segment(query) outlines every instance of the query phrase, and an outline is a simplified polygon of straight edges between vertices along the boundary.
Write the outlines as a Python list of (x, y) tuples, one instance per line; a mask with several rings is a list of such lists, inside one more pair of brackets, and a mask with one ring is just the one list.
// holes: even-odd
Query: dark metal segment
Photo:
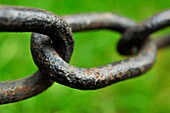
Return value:
[(135, 25), (135, 23), (131, 20), (124, 17), (120, 16), (110, 13), (89, 13), (85, 14), (80, 14), (70, 15), (62, 16), (63, 19), (67, 21), (66, 22), (71, 26), (73, 32), (75, 32), (89, 30), (106, 29), (115, 30), (119, 32), (124, 32), (126, 29)]
[[(15, 32), (32, 32), (32, 31), (44, 34), (46, 35), (44, 35), (37, 34), (36, 36), (40, 36), (40, 38), (47, 37), (46, 34), (47, 35), (51, 37), (53, 41), (54, 47), (63, 59), (67, 62), (69, 62), (73, 49), (73, 42), (72, 33), (70, 29), (70, 28), (65, 21), (59, 18), (51, 13), (38, 9), (28, 8), (23, 7), (5, 6), (0, 6), (0, 31)], [(53, 81), (49, 79), (43, 74), (39, 71), (36, 72), (36, 73), (26, 78), (24, 78), (17, 80), (4, 82), (0, 82), (0, 104), (2, 104), (14, 102), (29, 98), (42, 92), (48, 88), (49, 87), (50, 87), (53, 82)], [(60, 43), (61, 47), (58, 47)]]
[(137, 76), (144, 73), (145, 72), (152, 67), (153, 64), (155, 60), (156, 54), (156, 45), (150, 41), (149, 40), (145, 42), (141, 50), (137, 56), (124, 60), (103, 66), (102, 66), (95, 68), (79, 68), (71, 65), (62, 60), (58, 55), (51, 45), (50, 40), (48, 37), (41, 37), (37, 36), (36, 38), (36, 33), (34, 33), (34, 37), (32, 37), (31, 44), (31, 49), (34, 61), (41, 71), (46, 74), (53, 80), (63, 85), (69, 86), (70, 87), (79, 89), (84, 90), (96, 89), (104, 87), (123, 80)]
[(0, 30), (1, 32), (5, 31), (16, 32), (35, 32), (43, 34), (49, 36), (53, 41), (55, 47), (53, 48), (60, 48), (55, 50), (59, 51), (57, 50), (63, 50), (58, 53), (63, 53), (60, 55), (64, 55), (62, 57), (67, 61), (69, 61), (69, 58), (67, 56), (72, 54), (73, 50), (73, 44), (74, 42), (72, 36), (73, 38), (73, 35), (71, 29), (66, 22), (59, 17), (49, 12), (42, 10), (34, 8), (21, 7), (9, 6), (0, 6)]
[(0, 82), (0, 104), (11, 103), (11, 102), (15, 102), (25, 99), (29, 98), (38, 94), (46, 90), (46, 89), (52, 85), (53, 81), (47, 78), (39, 71), (37, 71), (37, 72), (33, 74), (33, 75), (26, 78), (19, 79), (17, 80), (4, 82)]
[(154, 40), (157, 46), (157, 48), (161, 49), (162, 48), (169, 47), (170, 45), (170, 34), (157, 38)]
[[(80, 68), (72, 66), (61, 59), (57, 54), (51, 45), (50, 42), (49, 38), (40, 38), (38, 35), (36, 38), (36, 33), (34, 33), (34, 37), (32, 37), (31, 44), (31, 49), (34, 61), (42, 72), (47, 74), (50, 78), (59, 83), (67, 86), (75, 88), (84, 90), (91, 89), (96, 89), (104, 87), (117, 82), (139, 75), (147, 71), (153, 64), (155, 60), (156, 54), (156, 45), (150, 41), (146, 42), (143, 47), (140, 53), (137, 57), (135, 57), (103, 66), (95, 68)], [(121, 32), (123, 32), (128, 28), (135, 25), (133, 21), (126, 19), (122, 17), (107, 13), (96, 14), (94, 13), (92, 14), (83, 14), (70, 16), (65, 16), (63, 17), (68, 23), (72, 28), (73, 32), (95, 29), (108, 29), (115, 30)], [(121, 20), (125, 20), (125, 22), (123, 21)]]
[[(72, 33), (70, 27), (60, 18), (48, 12), (39, 9), (35, 9), (22, 7), (0, 6), (0, 31), (21, 32), (39, 32), (32, 34), (31, 45), (31, 49), (34, 61), (41, 71), (47, 75), (43, 76), (41, 72), (37, 72), (33, 75), (29, 77), (23, 79), (7, 82), (0, 82), (0, 104), (18, 101), (24, 99), (28, 98), (37, 94), (43, 91), (51, 85), (52, 81), (45, 77), (45, 76), (49, 77), (59, 83), (73, 88), (81, 89), (85, 90), (90, 89), (96, 89), (104, 87), (120, 81), (140, 75), (144, 73), (151, 68), (155, 61), (156, 55), (156, 46), (154, 42), (148, 39), (142, 40), (143, 44), (138, 55), (135, 57), (98, 67), (94, 68), (79, 68), (71, 65), (67, 63), (70, 59), (73, 49), (73, 44)], [(89, 14), (84, 14), (63, 16), (62, 18), (68, 22), (74, 32), (81, 31), (99, 29), (106, 29), (115, 30), (122, 33), (127, 29), (131, 27), (134, 29), (130, 32), (135, 32), (136, 34), (135, 24), (134, 22), (126, 18), (109, 13), (93, 13)], [(167, 26), (169, 23), (168, 16), (166, 22), (164, 18), (159, 20), (154, 21), (158, 25), (153, 31), (153, 26), (148, 32), (144, 32), (151, 27), (146, 20), (141, 26), (146, 23), (148, 26), (145, 28), (141, 27), (145, 31), (143, 32), (138, 33), (139, 39), (144, 36), (155, 31)], [(166, 40), (161, 41), (163, 42), (156, 41), (158, 47), (163, 47), (163, 45), (167, 45)], [(164, 20), (164, 24), (160, 23)], [(152, 21), (150, 19), (147, 21)]]
[(137, 53), (139, 50), (144, 41), (147, 40), (149, 34), (150, 35), (152, 33), (169, 26), (170, 24), (170, 10), (166, 10), (149, 18), (141, 23), (138, 24), (128, 29), (122, 36), (119, 42), (117, 47), (120, 54), (127, 55)]

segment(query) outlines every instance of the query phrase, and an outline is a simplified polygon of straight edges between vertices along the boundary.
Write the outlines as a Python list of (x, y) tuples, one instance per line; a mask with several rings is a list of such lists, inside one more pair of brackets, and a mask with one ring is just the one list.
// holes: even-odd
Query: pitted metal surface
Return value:
[[(99, 67), (95, 68), (80, 68), (73, 66), (72, 66), (61, 59), (57, 54), (51, 45), (50, 40), (47, 38), (41, 38), (34, 33), (34, 37), (32, 37), (31, 44), (31, 49), (34, 61), (42, 72), (58, 83), (71, 87), (79, 89), (87, 90), (88, 89), (96, 89), (104, 87), (122, 80), (136, 76), (141, 74), (147, 71), (153, 64), (155, 60), (156, 56), (156, 45), (155, 45), (149, 41), (143, 47), (141, 51), (137, 57), (135, 57), (125, 60)], [(79, 31), (94, 29), (108, 29), (115, 30), (119, 32), (123, 32), (124, 31), (128, 28), (135, 25), (133, 21), (126, 19), (123, 17), (107, 13), (99, 14), (88, 14), (74, 15), (73, 17), (69, 16), (62, 17), (68, 22), (74, 32)]]
[[(94, 68), (81, 68), (73, 66), (63, 61), (52, 48), (50, 45), (50, 41), (49, 39), (44, 37), (44, 39), (37, 36), (38, 37), (32, 37), (32, 42), (31, 40), (32, 46), (32, 52), (33, 58), (35, 62), (42, 72), (46, 73), (46, 75), (55, 81), (61, 84), (71, 87), (84, 90), (95, 89), (101, 88), (117, 82), (120, 81), (140, 75), (144, 73), (149, 69), (150, 69), (154, 62), (156, 57), (156, 46), (159, 48), (164, 47), (169, 45), (170, 41), (167, 40), (169, 40), (169, 36), (160, 39), (155, 41), (155, 43), (151, 41), (152, 42), (149, 42), (145, 41), (145, 43), (137, 56), (132, 58), (106, 65), (107, 66), (102, 66)], [(63, 16), (63, 20), (64, 18), (72, 28), (73, 31), (76, 32), (89, 30), (104, 29), (114, 30), (122, 33), (127, 30), (125, 29), (129, 29), (134, 26), (136, 26), (134, 22), (126, 18), (109, 13), (89, 13), (91, 14), (87, 14), (71, 15)], [(41, 57), (37, 57), (37, 54), (41, 54)], [(36, 34), (33, 35), (36, 36)], [(42, 58), (43, 55), (43, 60)]]
[[(72, 34), (70, 28), (66, 23), (66, 22), (51, 13), (38, 9), (27, 8), (23, 7), (22, 7), (1, 6), (0, 7), (0, 31), (3, 32), (5, 31), (10, 32), (30, 32), (35, 31), (33, 32), (43, 33), (41, 34), (42, 35), (38, 34), (36, 36), (40, 35), (42, 37), (47, 37), (46, 35), (52, 37), (53, 43), (56, 44), (60, 43), (62, 46), (62, 48), (57, 45), (53, 46), (64, 60), (68, 62), (71, 56), (73, 49), (73, 43)], [(50, 87), (53, 82), (53, 81), (47, 78), (42, 72), (38, 71), (36, 73), (28, 77), (22, 79), (11, 81), (4, 82), (0, 82), (0, 104), (9, 103), (19, 101), (24, 99), (29, 98), (42, 92), (48, 88), (49, 87)]]
[(135, 24), (136, 23), (131, 20), (124, 17), (120, 16), (110, 13), (85, 13), (87, 14), (82, 14), (62, 16), (63, 19), (69, 24), (72, 29), (73, 32), (77, 32), (89, 30), (107, 29), (114, 30), (122, 33), (123, 32), (128, 28), (134, 26)]
[(0, 31), (3, 32), (35, 32), (43, 34), (48, 36), (53, 40), (53, 44), (55, 47), (60, 49), (56, 49), (57, 51), (61, 49), (63, 51), (59, 51), (59, 52), (66, 61), (70, 61), (69, 60), (68, 54), (69, 55), (71, 56), (73, 49), (73, 44), (74, 42), (72, 37), (73, 35), (71, 29), (64, 20), (63, 20), (59, 17), (49, 12), (43, 10), (32, 8), (23, 7), (5, 6), (0, 6)]
[(46, 78), (46, 76), (45, 76), (39, 71), (38, 71), (31, 76), (24, 78), (16, 80), (3, 82), (0, 82), (0, 104), (2, 104), (14, 102), (29, 98), (38, 94), (42, 92), (52, 85), (53, 81), (51, 80)]
[[(51, 45), (49, 38), (45, 37), (41, 38), (39, 36), (37, 37), (36, 38), (36, 34), (34, 34), (35, 37), (32, 37), (31, 44), (32, 42), (32, 53), (34, 61), (42, 72), (48, 74), (48, 76), (58, 83), (71, 87), (79, 89), (87, 90), (88, 89), (96, 89), (104, 87), (122, 80), (136, 76), (141, 74), (147, 71), (153, 64), (155, 60), (156, 54), (156, 45), (151, 41), (147, 41), (144, 45), (139, 54), (135, 57), (134, 57), (124, 60), (103, 66), (102, 66), (95, 68), (79, 68), (71, 65), (62, 60), (56, 52)], [(38, 56), (36, 55), (39, 54)]]
[[(0, 6), (0, 32), (33, 32), (31, 39), (31, 50), (33, 58), (35, 62), (39, 69), (36, 73), (31, 76), (22, 79), (11, 81), (4, 82), (0, 82), (0, 104), (14, 102), (22, 100), (38, 94), (46, 89), (55, 81), (63, 85), (74, 88), (79, 89), (86, 90), (97, 89), (105, 87), (114, 83), (138, 76), (144, 73), (150, 69), (155, 61), (157, 48), (161, 48), (166, 47), (170, 45), (170, 35), (165, 36), (162, 38), (155, 40), (151, 40), (148, 35), (165, 27), (169, 26), (169, 10), (163, 12), (146, 20), (141, 23), (137, 24), (131, 20), (111, 13), (96, 13), (73, 15), (68, 15), (59, 17), (49, 12), (43, 10), (32, 8), (9, 6)], [(91, 68), (81, 68), (68, 64), (74, 47), (74, 43), (72, 31), (77, 32), (89, 30), (97, 30), (99, 29), (107, 29), (116, 31), (123, 34), (118, 46), (119, 52), (123, 54), (133, 54), (137, 52), (139, 53), (135, 56), (131, 57), (127, 59), (102, 66)]]
[(145, 40), (147, 40), (149, 35), (152, 33), (169, 26), (170, 24), (170, 10), (166, 10), (149, 18), (138, 24), (128, 29), (122, 36), (119, 42), (117, 47), (120, 54), (127, 55), (133, 54), (138, 52), (141, 46)]

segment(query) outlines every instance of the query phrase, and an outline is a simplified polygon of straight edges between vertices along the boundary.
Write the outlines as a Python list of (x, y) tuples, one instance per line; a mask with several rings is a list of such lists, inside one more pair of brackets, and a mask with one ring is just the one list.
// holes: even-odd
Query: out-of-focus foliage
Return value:
[[(154, 67), (147, 73), (142, 76), (122, 82), (110, 86), (99, 90), (91, 91), (82, 91), (62, 86), (56, 83), (46, 91), (39, 95), (29, 99), (20, 102), (3, 105), (0, 106), (0, 113), (161, 113), (166, 113), (170, 112), (170, 80), (169, 73), (170, 63), (169, 59), (170, 55), (170, 48), (159, 50), (157, 61)], [(148, 1), (130, 0), (131, 1), (120, 0), (51, 0), (0, 0), (0, 4), (35, 7), (47, 10), (59, 15), (93, 12), (111, 12), (128, 17), (138, 22), (154, 14), (170, 7), (170, 0), (152, 0)], [(83, 67), (90, 67), (102, 65), (115, 61), (125, 59), (116, 52), (116, 45), (119, 39), (120, 34), (111, 31), (101, 30), (99, 31), (93, 31), (74, 34), (75, 42), (75, 49), (70, 63), (76, 66)], [(37, 68), (34, 64), (30, 52), (30, 33), (0, 33), (0, 81), (11, 80), (23, 77), (29, 75), (37, 70)], [(156, 36), (160, 36), (164, 33), (168, 32), (168, 30), (154, 35)]]

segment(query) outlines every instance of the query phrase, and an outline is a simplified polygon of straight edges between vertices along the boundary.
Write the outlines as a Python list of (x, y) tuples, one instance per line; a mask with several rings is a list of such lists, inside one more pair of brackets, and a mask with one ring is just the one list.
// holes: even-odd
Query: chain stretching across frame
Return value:
[[(122, 35), (125, 36), (129, 32), (136, 32), (135, 26), (139, 26), (132, 21), (124, 17), (119, 16), (109, 13), (94, 13), (88, 14), (70, 15), (59, 17), (53, 14), (43, 10), (32, 8), (21, 7), (7, 6), (0, 6), (0, 31), (15, 32), (37, 32), (32, 34), (31, 45), (31, 49), (34, 61), (40, 70), (31, 76), (26, 78), (8, 82), (0, 82), (0, 104), (1, 104), (19, 101), (30, 97), (40, 93), (49, 87), (53, 82), (53, 80), (61, 84), (74, 88), (86, 90), (89, 89), (96, 89), (108, 86), (116, 82), (140, 75), (150, 69), (154, 62), (156, 57), (156, 46), (159, 48), (167, 46), (170, 44), (170, 37), (166, 36), (163, 38), (153, 41), (149, 39), (142, 41), (142, 44), (139, 49), (138, 43), (135, 47), (140, 50), (137, 56), (121, 61), (120, 61), (95, 68), (80, 68), (72, 66), (68, 63), (70, 59), (71, 55), (73, 51), (73, 42), (71, 28), (73, 32), (78, 32), (87, 30), (106, 29), (113, 30), (124, 34)], [(143, 37), (149, 36), (148, 35), (144, 35), (140, 33), (136, 36)], [(122, 46), (122, 42), (120, 40), (119, 44), (123, 47), (126, 43)], [(144, 30), (144, 34), (149, 32)], [(134, 53), (132, 48), (130, 53)], [(150, 22), (146, 23), (147, 26)], [(124, 38), (120, 39), (124, 41)], [(63, 18), (64, 20), (60, 19)]]
[[(71, 65), (67, 63), (59, 57), (49, 42), (51, 42), (47, 39), (45, 39), (38, 37), (32, 37), (31, 43), (32, 51), (33, 58), (40, 70), (53, 80), (59, 83), (70, 87), (84, 90), (95, 89), (101, 88), (117, 82), (120, 81), (140, 75), (144, 73), (149, 69), (150, 69), (153, 64), (155, 60), (156, 55), (156, 44), (157, 46), (158, 48), (163, 47), (165, 47), (165, 45), (169, 45), (170, 41), (169, 36), (164, 37), (166, 38), (162, 38), (158, 40), (157, 41), (155, 46), (151, 41), (147, 39), (148, 40), (143, 41), (143, 44), (137, 56), (125, 60), (102, 66), (95, 68), (79, 68)], [(125, 18), (120, 18), (120, 17), (110, 13), (106, 13), (100, 14), (94, 13), (96, 14), (85, 14), (65, 16), (63, 17), (68, 23), (71, 27), (73, 31), (74, 32), (87, 30), (100, 29), (108, 29), (117, 31), (121, 33), (125, 31), (125, 32), (134, 27), (130, 27), (134, 25), (135, 27), (134, 22), (130, 21)], [(45, 61), (47, 65), (43, 65)], [(127, 29), (126, 26), (130, 26)], [(139, 36), (140, 38), (140, 33)]]
[[(44, 38), (37, 36), (36, 38), (36, 33), (33, 33), (33, 36), (31, 42), (31, 49), (33, 57), (34, 60), (37, 65), (41, 71), (58, 83), (71, 87), (84, 90), (95, 89), (101, 88), (122, 80), (136, 76), (141, 74), (147, 71), (153, 64), (155, 60), (156, 56), (156, 45), (150, 41), (148, 40), (143, 46), (141, 50), (137, 56), (124, 60), (103, 66), (102, 66), (95, 68), (79, 68), (71, 65), (67, 63), (63, 60), (60, 57), (52, 47), (49, 39), (44, 37)], [(64, 18), (69, 24), (72, 28), (73, 31), (77, 31), (98, 28), (98, 29), (103, 27), (111, 29), (120, 32), (124, 31), (126, 28), (125, 25), (127, 26), (129, 25), (133, 26), (135, 24), (132, 22), (127, 22), (130, 20), (127, 20), (118, 16), (112, 14), (108, 14), (106, 13), (104, 14), (84, 14), (64, 17)], [(116, 22), (115, 23), (112, 21), (116, 20)], [(71, 20), (75, 19), (75, 21), (71, 21)], [(98, 19), (98, 21), (95, 20)], [(91, 26), (92, 24), (93, 28)], [(108, 24), (111, 23), (113, 24)], [(97, 24), (96, 26), (94, 25)], [(113, 26), (108, 26), (111, 25)], [(123, 29), (124, 26), (124, 30)]]

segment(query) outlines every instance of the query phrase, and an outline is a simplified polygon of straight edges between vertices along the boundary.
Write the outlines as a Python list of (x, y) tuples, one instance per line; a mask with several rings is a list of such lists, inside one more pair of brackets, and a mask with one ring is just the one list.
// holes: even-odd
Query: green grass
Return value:
[[(169, 69), (170, 65), (169, 61), (170, 53), (169, 49), (162, 49), (158, 54), (157, 62), (153, 68), (147, 73), (142, 76), (118, 83), (102, 89), (93, 91), (81, 91), (63, 86), (56, 83), (46, 91), (36, 96), (19, 102), (2, 105), (0, 107), (0, 113), (166, 113), (170, 112), (170, 101), (169, 97), (170, 93), (170, 84)], [(47, 10), (59, 15), (94, 12), (110, 12), (125, 16), (139, 22), (148, 17), (154, 14), (170, 7), (170, 0), (155, 0), (145, 1), (133, 0), (129, 1), (121, 0), (72, 0), (31, 0), (27, 1), (23, 0), (0, 0), (0, 4), (17, 5), (33, 7)], [(78, 33), (74, 33), (75, 43), (75, 49), (70, 63), (80, 67), (90, 67), (102, 65), (119, 60), (124, 58), (117, 53), (116, 46), (120, 36), (118, 33), (104, 30), (96, 31)], [(30, 33), (0, 33), (0, 81), (12, 80), (29, 75), (37, 70), (37, 68), (34, 64), (30, 52)], [(156, 36), (163, 34), (165, 32), (159, 32)]]

